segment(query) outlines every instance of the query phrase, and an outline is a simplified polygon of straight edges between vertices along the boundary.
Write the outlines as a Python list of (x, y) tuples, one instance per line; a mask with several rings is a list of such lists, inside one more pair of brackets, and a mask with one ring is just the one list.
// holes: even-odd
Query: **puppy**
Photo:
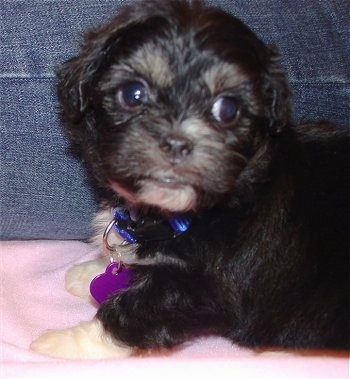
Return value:
[[(97, 219), (100, 231), (94, 240), (103, 242), (115, 264), (113, 275), (117, 282), (125, 272), (126, 280), (102, 299), (95, 319), (68, 330), (48, 332), (33, 344), (32, 348), (47, 355), (85, 358), (129, 355), (138, 351), (154, 351), (170, 348), (202, 335), (220, 335), (237, 344), (253, 348), (326, 348), (349, 349), (349, 133), (326, 122), (313, 122), (296, 125), (292, 124), (289, 100), (290, 92), (275, 49), (266, 45), (242, 22), (219, 9), (208, 7), (197, 1), (172, 1), (137, 2), (124, 8), (110, 23), (87, 33), (80, 54), (63, 65), (59, 73), (59, 95), (65, 117), (67, 131), (84, 160), (102, 196), (102, 209)], [(99, 262), (74, 268), (67, 276), (69, 291), (82, 295), (81, 287), (108, 264)]]

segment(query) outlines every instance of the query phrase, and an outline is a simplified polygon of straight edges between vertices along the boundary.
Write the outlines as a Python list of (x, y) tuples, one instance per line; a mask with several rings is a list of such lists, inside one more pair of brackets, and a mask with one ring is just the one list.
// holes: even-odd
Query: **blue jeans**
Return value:
[[(0, 27), (0, 94), (1, 98), (0, 117), (0, 151), (1, 157), (0, 180), (0, 239), (86, 239), (90, 232), (90, 221), (97, 208), (96, 198), (86, 179), (82, 164), (70, 155), (67, 140), (59, 126), (59, 111), (56, 98), (54, 70), (59, 64), (78, 52), (80, 33), (87, 28), (107, 21), (120, 5), (118, 0), (91, 0), (57, 1), (26, 0), (20, 1), (2, 0), (0, 7), (1, 12)], [(349, 105), (350, 101), (349, 78), (349, 35), (348, 26), (349, 0), (326, 1), (284, 0), (213, 0), (208, 2), (222, 7), (240, 17), (265, 41), (279, 46), (283, 56), (283, 63), (294, 91), (295, 120), (326, 118), (345, 125), (349, 125)]]

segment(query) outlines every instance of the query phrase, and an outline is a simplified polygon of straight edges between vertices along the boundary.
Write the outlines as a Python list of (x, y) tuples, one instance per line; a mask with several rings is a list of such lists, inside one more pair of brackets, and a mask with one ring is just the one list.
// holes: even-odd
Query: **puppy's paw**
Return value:
[(67, 329), (57, 330), (52, 330), (48, 331), (32, 343), (30, 347), (33, 351), (50, 357), (70, 359), (92, 359), (115, 358), (122, 358), (132, 355), (132, 349), (124, 346), (120, 346), (113, 342), (111, 338), (104, 330), (101, 324), (96, 318), (91, 321), (80, 323), (78, 326)]
[(81, 264), (73, 266), (72, 268), (68, 270), (65, 276), (65, 287), (68, 292), (73, 295), (78, 297), (85, 298), (89, 298), (90, 294), (89, 290), (90, 284), (93, 278), (100, 274), (104, 272), (107, 264), (107, 259), (103, 257), (92, 261), (85, 262)]

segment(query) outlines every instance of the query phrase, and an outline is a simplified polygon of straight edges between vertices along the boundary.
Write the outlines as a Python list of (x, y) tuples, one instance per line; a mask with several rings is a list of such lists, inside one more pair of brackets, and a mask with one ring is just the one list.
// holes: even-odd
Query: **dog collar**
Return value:
[(114, 230), (124, 239), (126, 243), (132, 244), (137, 243), (141, 243), (149, 241), (158, 241), (169, 240), (177, 237), (187, 231), (191, 224), (191, 218), (186, 214), (177, 214), (171, 217), (167, 218), (152, 217), (152, 215), (148, 215), (134, 219), (130, 216), (130, 212), (126, 209), (122, 208), (115, 208), (113, 211), (113, 221), (112, 221)]

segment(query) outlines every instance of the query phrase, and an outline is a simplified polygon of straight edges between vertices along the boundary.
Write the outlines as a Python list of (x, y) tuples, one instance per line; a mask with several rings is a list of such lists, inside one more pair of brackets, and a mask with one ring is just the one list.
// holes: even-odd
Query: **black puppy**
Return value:
[[(115, 237), (105, 233), (105, 243), (115, 258), (118, 254), (133, 274), (125, 289), (111, 292), (102, 303), (94, 320), (62, 333), (50, 332), (39, 339), (32, 347), (49, 355), (80, 356), (116, 355), (140, 349), (168, 348), (200, 335), (213, 334), (227, 337), (237, 344), (252, 347), (319, 348), (349, 348), (349, 133), (324, 122), (293, 125), (290, 118), (289, 91), (276, 51), (262, 42), (242, 22), (218, 9), (206, 7), (197, 1), (147, 1), (128, 6), (110, 23), (87, 34), (80, 55), (65, 63), (59, 74), (59, 94), (72, 141), (79, 149), (98, 187), (104, 189), (103, 207), (98, 222), (103, 231), (112, 217), (112, 226), (128, 243), (123, 247), (115, 247)], [(67, 280), (77, 285), (76, 273)], [(91, 270), (86, 264), (81, 271)]]

